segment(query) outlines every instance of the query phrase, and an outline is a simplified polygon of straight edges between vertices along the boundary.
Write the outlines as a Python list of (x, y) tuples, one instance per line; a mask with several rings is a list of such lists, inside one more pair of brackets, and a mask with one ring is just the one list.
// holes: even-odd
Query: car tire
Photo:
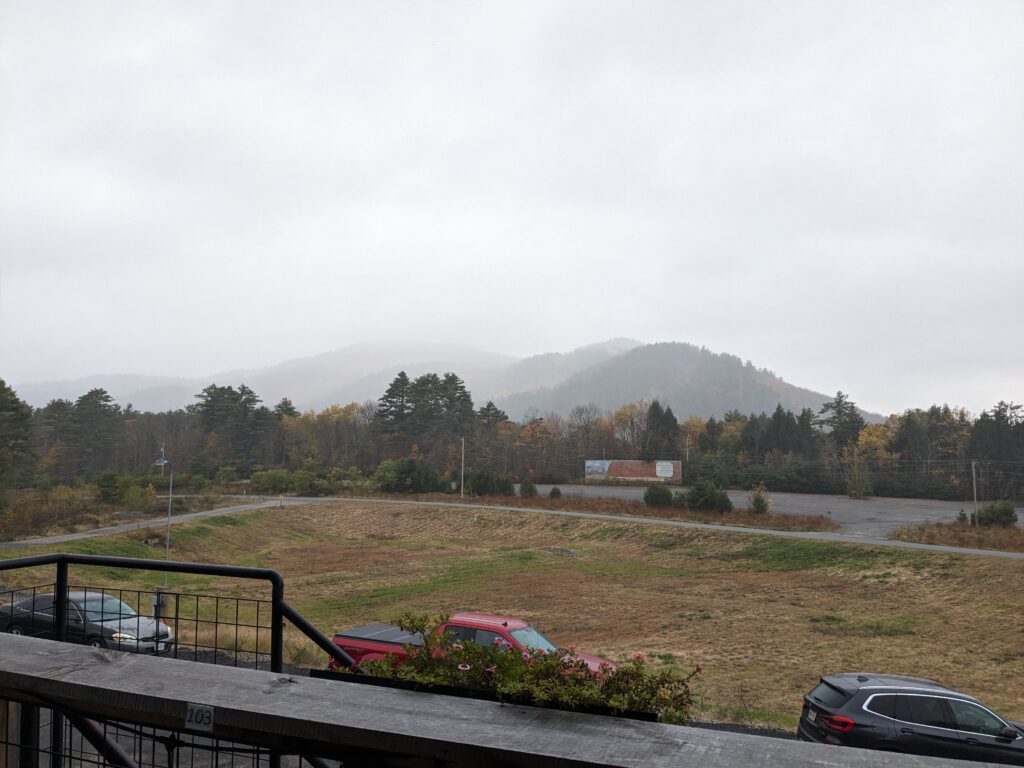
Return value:
[(90, 637), (87, 641), (87, 645), (94, 648), (99, 648), (101, 649), (106, 648), (106, 645), (102, 639), (98, 637)]
[(13, 624), (8, 627), (8, 632), (13, 635), (18, 635), (20, 636), (24, 634), (23, 629), (19, 626)]

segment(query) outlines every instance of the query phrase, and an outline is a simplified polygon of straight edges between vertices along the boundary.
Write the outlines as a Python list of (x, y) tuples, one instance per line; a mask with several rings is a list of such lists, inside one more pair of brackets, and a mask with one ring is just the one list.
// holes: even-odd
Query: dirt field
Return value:
[[(802, 696), (822, 674), (840, 671), (885, 671), (928, 676), (972, 692), (1009, 717), (1024, 719), (1024, 702), (1018, 693), (1024, 666), (1024, 624), (1019, 597), (1024, 578), (1024, 562), (791, 540), (703, 530), (655, 530), (640, 524), (561, 519), (530, 512), (324, 503), (280, 510), (266, 510), (188, 524), (172, 533), (172, 558), (274, 567), (286, 575), (286, 598), (325, 632), (391, 617), (404, 609), (431, 613), (468, 609), (525, 616), (557, 640), (618, 660), (639, 651), (665, 663), (704, 666), (696, 687), (703, 699), (706, 718), (794, 727)], [(75, 542), (74, 551), (141, 556), (163, 556), (129, 536)], [(175, 577), (181, 586), (235, 592), (239, 588), (203, 577)], [(148, 584), (141, 576), (107, 573), (103, 577)]]

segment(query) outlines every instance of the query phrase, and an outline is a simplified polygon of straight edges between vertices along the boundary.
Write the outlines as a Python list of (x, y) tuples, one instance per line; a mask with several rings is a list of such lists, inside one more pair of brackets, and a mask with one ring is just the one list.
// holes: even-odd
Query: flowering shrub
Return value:
[(690, 722), (693, 699), (689, 683), (700, 671), (699, 666), (686, 675), (675, 669), (651, 669), (642, 653), (615, 668), (608, 664), (595, 674), (572, 646), (557, 653), (546, 653), (541, 650), (522, 652), (510, 647), (498, 638), (493, 645), (451, 642), (449, 634), (442, 635), (435, 630), (447, 622), (448, 616), (430, 617), (426, 615), (405, 614), (394, 621), (405, 631), (421, 633), (425, 640), (423, 647), (406, 646), (406, 659), (396, 663), (394, 658), (365, 662), (361, 669), (372, 675), (420, 683), (461, 687), (490, 692), (502, 701), (565, 709), (606, 707), (616, 712), (629, 710), (653, 714), (662, 722), (682, 724)]

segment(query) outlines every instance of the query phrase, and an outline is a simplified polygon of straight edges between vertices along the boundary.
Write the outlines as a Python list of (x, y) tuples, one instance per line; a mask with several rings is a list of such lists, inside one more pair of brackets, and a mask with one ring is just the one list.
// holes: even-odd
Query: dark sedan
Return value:
[[(66, 641), (131, 652), (158, 654), (168, 651), (173, 643), (173, 635), (167, 626), (153, 618), (140, 615), (134, 608), (116, 597), (99, 592), (72, 592), (68, 594), (67, 607)], [(54, 639), (54, 594), (40, 594), (0, 607), (0, 627), (13, 634)]]
[(927, 679), (875, 673), (847, 673), (823, 677), (805, 697), (797, 734), (801, 740), (890, 751), (1024, 766), (1024, 725), (1003, 719), (972, 696)]

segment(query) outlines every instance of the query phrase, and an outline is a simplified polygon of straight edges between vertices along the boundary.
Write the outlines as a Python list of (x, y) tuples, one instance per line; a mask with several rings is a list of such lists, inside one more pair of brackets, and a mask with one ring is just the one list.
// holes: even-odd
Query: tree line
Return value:
[(453, 373), (428, 373), (413, 379), (400, 372), (377, 401), (339, 405), (300, 413), (287, 398), (269, 407), (248, 386), (207, 386), (188, 407), (154, 414), (117, 404), (104, 389), (93, 389), (74, 400), (57, 399), (38, 409), (28, 406), (0, 379), (0, 505), (9, 491), (28, 488), (46, 489), (98, 481), (111, 473), (145, 478), (162, 488), (153, 463), (163, 449), (175, 472), (176, 488), (240, 481), (266, 471), (306, 473), (308, 490), (320, 479), (369, 476), (385, 461), (416, 459), (449, 479), (458, 475), (464, 443), (467, 468), (499, 477), (561, 484), (582, 477), (584, 459), (681, 459), (686, 483), (709, 479), (720, 487), (752, 487), (763, 482), (770, 490), (969, 499), (972, 493), (972, 463), (980, 499), (1023, 498), (1024, 420), (1020, 405), (1002, 402), (973, 418), (966, 410), (944, 406), (908, 410), (879, 424), (866, 424), (855, 403), (842, 391), (817, 411), (805, 407), (798, 414), (778, 406), (772, 413), (744, 414), (735, 410), (707, 418), (691, 416), (679, 422), (668, 403), (639, 401), (606, 412), (591, 404), (576, 405), (567, 416), (532, 413), (516, 422), (491, 401), (477, 408), (462, 379)]

